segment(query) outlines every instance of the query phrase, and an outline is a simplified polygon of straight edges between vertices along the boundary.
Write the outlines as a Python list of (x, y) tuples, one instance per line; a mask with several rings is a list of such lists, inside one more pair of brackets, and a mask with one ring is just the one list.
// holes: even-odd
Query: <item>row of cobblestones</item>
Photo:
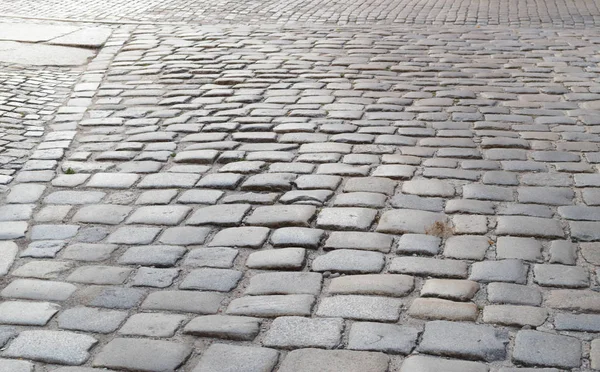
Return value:
[(600, 100), (598, 39), (594, 30), (512, 30), (492, 28), (432, 27), (279, 29), (275, 27), (140, 26), (118, 30), (77, 84), (67, 107), (84, 107), (71, 114), (79, 129), (54, 125), (38, 149), (44, 156), (26, 161), (0, 206), (0, 274), (4, 274), (0, 307), (0, 370), (31, 371), (33, 365), (57, 372), (73, 371), (55, 366), (74, 365), (136, 371), (360, 371), (531, 371), (587, 371), (600, 368), (600, 303), (599, 284), (600, 198), (598, 114)]
[(495, 1), (467, 0), (358, 0), (335, 1), (305, 0), (286, 1), (280, 0), (246, 1), (217, 0), (212, 1), (172, 0), (108, 0), (96, 2), (83, 2), (76, 0), (59, 0), (39, 2), (32, 0), (4, 0), (0, 6), (0, 13), (4, 15), (121, 22), (129, 21), (142, 22), (177, 22), (211, 24), (219, 23), (242, 24), (261, 24), (266, 23), (291, 24), (411, 24), (502, 25), (522, 27), (595, 27), (600, 23), (600, 7), (597, 1), (591, 0), (517, 0)]
[[(48, 122), (52, 121), (57, 114), (57, 110), (64, 102), (80, 74), (76, 69), (27, 67), (12, 65), (0, 65), (0, 178), (0, 185), (6, 184), (12, 180), (12, 176), (29, 158), (42, 137)], [(77, 123), (72, 123), (74, 128)]]

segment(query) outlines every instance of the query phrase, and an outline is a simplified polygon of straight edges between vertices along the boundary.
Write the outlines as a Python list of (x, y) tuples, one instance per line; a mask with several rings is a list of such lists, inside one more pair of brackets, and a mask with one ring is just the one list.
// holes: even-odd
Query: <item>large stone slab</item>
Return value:
[(61, 25), (35, 24), (33, 23), (0, 23), (0, 40), (5, 41), (43, 42), (72, 33), (78, 30), (78, 27)]
[(87, 49), (71, 47), (39, 44), (31, 44), (9, 41), (0, 41), (0, 62), (12, 63), (24, 65), (49, 66), (77, 66), (85, 64), (95, 55), (94, 51)]

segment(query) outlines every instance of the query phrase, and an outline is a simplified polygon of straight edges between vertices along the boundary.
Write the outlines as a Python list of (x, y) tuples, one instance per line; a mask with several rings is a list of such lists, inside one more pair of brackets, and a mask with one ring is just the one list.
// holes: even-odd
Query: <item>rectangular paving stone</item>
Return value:
[(397, 234), (411, 233), (424, 234), (432, 230), (439, 224), (444, 225), (446, 222), (446, 216), (441, 213), (404, 209), (397, 209), (384, 212), (380, 219), (376, 229), (377, 232)]
[(467, 278), (468, 266), (465, 262), (456, 260), (446, 260), (430, 258), (414, 257), (399, 257), (393, 259), (388, 271), (392, 273), (413, 274), (411, 275), (428, 276), (454, 278)]
[(86, 307), (77, 307), (63, 311), (57, 318), (59, 328), (64, 329), (98, 333), (106, 334), (114, 332), (119, 326), (128, 316), (127, 312)]
[(206, 268), (201, 268), (203, 269), (192, 270), (185, 278), (179, 286), (180, 289), (187, 289), (211, 291), (228, 292), (235, 288), (242, 277), (243, 273), (238, 270)]
[(484, 307), (483, 314), (483, 322), (488, 323), (521, 327), (528, 326), (537, 327), (543, 324), (546, 320), (548, 316), (547, 310), (542, 308), (529, 306), (499, 305), (488, 305)]
[(389, 357), (382, 353), (359, 351), (337, 350), (303, 349), (291, 351), (284, 359), (279, 369), (279, 372), (335, 372), (339, 371), (350, 372), (387, 372), (389, 361)]
[(67, 365), (80, 365), (86, 362), (90, 356), (89, 351), (98, 341), (94, 338), (90, 336), (64, 331), (57, 331), (41, 330), (39, 331), (27, 330), (21, 332), (9, 345), (2, 353), (2, 356), (16, 358), (28, 359), (48, 363)]
[(74, 285), (69, 283), (31, 279), (18, 279), (13, 281), (0, 292), (0, 296), (7, 298), (16, 298), (34, 300), (59, 301), (66, 301), (73, 293), (78, 288)]
[(581, 341), (573, 337), (557, 335), (549, 333), (530, 330), (522, 330), (517, 333), (515, 340), (515, 344), (512, 359), (516, 362), (531, 366), (553, 367), (566, 368), (575, 368), (581, 365), (582, 348)]
[(246, 219), (245, 222), (250, 225), (259, 225), (273, 227), (293, 226), (308, 227), (310, 221), (313, 217), (316, 211), (316, 207), (307, 205), (293, 205), (287, 206), (277, 205), (275, 206), (265, 206), (256, 208)]
[(160, 227), (144, 226), (124, 226), (119, 228), (108, 236), (107, 241), (108, 243), (121, 244), (151, 244), (162, 229)]
[(385, 322), (396, 321), (399, 317), (402, 303), (399, 299), (367, 296), (347, 295), (340, 295), (338, 296), (324, 298), (321, 302), (316, 312), (316, 316), (331, 317), (338, 317), (350, 319), (363, 320), (383, 321)]
[(202, 314), (215, 314), (219, 309), (224, 298), (224, 295), (218, 293), (210, 292), (178, 291), (158, 291), (149, 294), (140, 307), (146, 310), (157, 310), (187, 312)]
[(170, 206), (148, 206), (140, 207), (133, 212), (130, 217), (126, 220), (125, 224), (136, 224), (159, 225), (178, 225), (187, 215), (191, 210), (191, 208), (186, 206)]
[(103, 347), (99, 354), (94, 359), (92, 363), (94, 367), (103, 367), (141, 371), (155, 372), (164, 371), (173, 371), (183, 364), (186, 359), (192, 351), (190, 346), (177, 342), (142, 339), (116, 338)]
[(407, 326), (400, 326), (392, 324), (387, 324), (368, 322), (354, 322), (351, 327), (349, 337), (348, 348), (352, 350), (378, 351), (386, 353), (408, 355), (416, 346), (418, 337), (422, 330), (418, 328)]
[(208, 245), (211, 247), (236, 247), (259, 248), (265, 242), (270, 231), (268, 227), (236, 227), (234, 228), (229, 228), (219, 231), (213, 238)]
[(172, 337), (183, 321), (187, 319), (185, 315), (158, 313), (139, 313), (131, 316), (119, 330), (118, 333), (122, 335), (154, 337), (160, 338), (163, 337)]
[(564, 232), (558, 220), (533, 217), (511, 216), (498, 216), (497, 221), (496, 233), (499, 235), (526, 236), (552, 238), (560, 238), (564, 237)]
[(369, 295), (375, 295), (395, 297), (403, 297), (410, 293), (414, 287), (414, 278), (407, 275), (385, 274), (379, 275), (374, 274), (370, 275), (350, 275), (337, 277), (332, 279), (328, 288), (328, 292), (332, 294), (346, 294)]
[(566, 330), (588, 332), (600, 332), (600, 315), (594, 314), (573, 314), (559, 313), (555, 315), (554, 323), (557, 330)]
[(8, 273), (14, 262), (17, 254), (19, 250), (18, 246), (12, 241), (0, 241), (0, 278)]
[(226, 372), (232, 372), (246, 370), (260, 372), (271, 372), (278, 361), (279, 357), (279, 353), (275, 350), (267, 348), (252, 347), (220, 344), (212, 344), (203, 355), (199, 363), (193, 370), (193, 372), (211, 372), (215, 371)]
[(143, 245), (132, 247), (126, 250), (124, 254), (119, 258), (118, 262), (121, 264), (136, 265), (160, 267), (172, 267), (187, 251), (184, 247), (168, 245)]
[(299, 272), (277, 272), (273, 273), (260, 273), (251, 277), (248, 285), (244, 293), (247, 295), (263, 295), (294, 294), (309, 294), (318, 295), (321, 289), (322, 277), (321, 273)]
[(273, 321), (262, 342), (263, 346), (287, 349), (293, 349), (311, 347), (330, 349), (337, 347), (341, 343), (342, 331), (344, 326), (343, 319), (335, 318), (319, 319), (315, 319), (300, 317), (278, 317)]
[(203, 337), (213, 337), (222, 339), (241, 340), (251, 341), (255, 338), (259, 331), (260, 319), (251, 317), (219, 315), (208, 315), (197, 317), (191, 320), (184, 328), (183, 333)]
[(262, 317), (275, 317), (288, 315), (307, 316), (311, 314), (312, 307), (315, 301), (315, 297), (311, 295), (301, 294), (299, 295), (282, 295), (260, 296), (247, 296), (235, 299), (230, 303), (226, 311), (227, 314), (236, 315), (242, 315)]
[(565, 310), (571, 310), (580, 312), (584, 312), (596, 313), (600, 312), (600, 293), (588, 290), (581, 290), (559, 289), (550, 291), (548, 295), (544, 297), (546, 300), (545, 305), (551, 308)]
[[(488, 372), (489, 368), (485, 364), (476, 362), (452, 360), (419, 355), (411, 356), (404, 361), (399, 372), (436, 372), (440, 371), (449, 372)], [(520, 369), (518, 371), (524, 371)]]
[(8, 301), (0, 303), (0, 324), (26, 325), (33, 326), (45, 326), (53, 316), (59, 311), (60, 307), (59, 305), (47, 302), (34, 302), (12, 301)]

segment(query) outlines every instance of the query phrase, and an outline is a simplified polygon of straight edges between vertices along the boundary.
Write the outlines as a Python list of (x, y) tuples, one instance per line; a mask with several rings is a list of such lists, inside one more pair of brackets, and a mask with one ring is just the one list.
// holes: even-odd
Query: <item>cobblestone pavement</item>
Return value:
[(40, 141), (45, 131), (46, 123), (53, 120), (57, 110), (68, 96), (73, 86), (79, 77), (79, 73), (71, 68), (37, 68), (12, 65), (0, 65), (0, 175), (9, 176), (22, 167), (23, 163), (28, 159), (32, 151)]
[(600, 2), (596, 0), (511, 0), (493, 1), (471, 0), (265, 0), (242, 1), (232, 0), (106, 0), (94, 2), (75, 0), (3, 0), (0, 4), (0, 14), (11, 15), (84, 20), (160, 22), (179, 22), (209, 24), (222, 23), (247, 24), (277, 23), (290, 24), (414, 24), (501, 25), (543, 27), (587, 27), (600, 25)]
[[(116, 25), (111, 38), (83, 71), (23, 68), (18, 76), (4, 79), (25, 89), (41, 75), (62, 76), (59, 93), (73, 85), (55, 113), (41, 113), (39, 144), (21, 157), (26, 160), (18, 173), (0, 175), (4, 193), (0, 194), (0, 372), (178, 371), (183, 372), (543, 372), (600, 370), (600, 129), (600, 36), (597, 29), (532, 29), (501, 27), (398, 25), (285, 27), (265, 24), (258, 26)], [(0, 76), (17, 72), (2, 66)], [(43, 6), (31, 15), (46, 16)], [(8, 85), (0, 81), (0, 99)], [(130, 9), (144, 9), (133, 1)]]

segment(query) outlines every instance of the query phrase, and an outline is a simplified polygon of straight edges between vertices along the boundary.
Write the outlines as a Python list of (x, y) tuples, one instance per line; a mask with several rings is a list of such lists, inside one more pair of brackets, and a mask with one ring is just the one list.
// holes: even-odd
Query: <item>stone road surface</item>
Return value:
[[(73, 19), (53, 26), (84, 26), (79, 20), (114, 21), (110, 37), (86, 65), (65, 67), (0, 64), (0, 372), (184, 371), (189, 372), (543, 372), (600, 370), (600, 41), (598, 1), (395, 1), (341, 2), (329, 0), (299, 2), (49, 1), (2, 1), (1, 12), (30, 17)], [(41, 25), (51, 21), (12, 18), (2, 22)]]

